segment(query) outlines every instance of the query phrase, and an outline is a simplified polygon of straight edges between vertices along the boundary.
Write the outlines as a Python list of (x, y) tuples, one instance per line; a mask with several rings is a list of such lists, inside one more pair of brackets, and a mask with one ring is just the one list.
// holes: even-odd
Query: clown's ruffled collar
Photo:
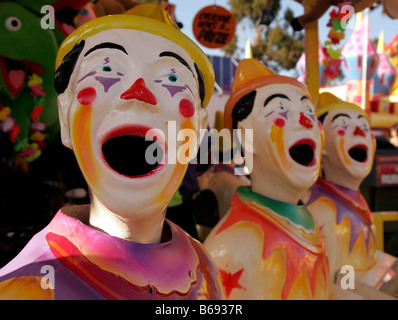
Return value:
[(366, 223), (369, 224), (373, 223), (373, 219), (370, 213), (368, 205), (364, 198), (361, 194), (359, 190), (353, 190), (336, 184), (330, 181), (326, 180), (322, 178), (318, 178), (318, 179), (315, 185), (319, 186), (327, 191), (339, 199), (350, 208), (357, 213), (360, 218)]
[[(242, 221), (248, 221), (260, 225), (266, 225), (271, 224), (275, 226), (290, 238), (292, 239), (303, 248), (313, 253), (318, 254), (324, 252), (324, 247), (320, 237), (319, 230), (316, 226), (312, 215), (304, 205), (296, 205), (272, 199), (252, 191), (243, 187), (239, 187), (234, 197), (231, 202), (232, 208), (230, 213), (227, 219), (217, 231), (219, 233), (233, 225)], [(264, 246), (265, 252), (269, 249)], [(264, 251), (264, 257), (267, 255)], [(264, 230), (264, 234), (268, 233)]]
[(254, 192), (246, 188), (238, 187), (237, 194), (242, 201), (247, 203), (251, 202), (270, 209), (275, 212), (283, 218), (288, 220), (295, 225), (309, 231), (315, 231), (315, 224), (312, 216), (304, 205), (298, 204), (296, 205), (272, 199), (262, 195)]
[[(181, 230), (172, 223), (166, 220), (165, 224), (171, 235), (168, 241), (157, 244), (146, 244), (136, 243), (112, 236), (87, 225), (87, 221), (89, 206), (77, 206), (69, 208), (64, 208), (56, 214), (49, 226), (49, 231), (46, 238), (52, 252), (59, 260), (74, 259), (68, 266), (75, 270), (83, 268), (95, 277), (97, 269), (103, 277), (104, 272), (114, 275), (135, 286), (137, 290), (145, 290), (152, 287), (160, 294), (169, 294), (173, 292), (179, 294), (186, 294), (194, 283), (198, 281), (199, 260), (190, 240)], [(104, 278), (100, 281), (105, 283)]]

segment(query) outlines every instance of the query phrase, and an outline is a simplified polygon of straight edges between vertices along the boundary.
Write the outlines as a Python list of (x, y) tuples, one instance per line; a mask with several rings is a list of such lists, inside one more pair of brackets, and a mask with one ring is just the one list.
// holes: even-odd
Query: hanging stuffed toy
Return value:
[(398, 19), (398, 1), (386, 0), (382, 0), (383, 9), (383, 13), (387, 14), (391, 19)]
[(96, 0), (98, 1), (93, 1), (94, 5), (95, 11), (96, 16), (99, 17), (112, 14), (121, 14), (137, 5), (139, 3), (131, 0)]
[(344, 23), (348, 23), (347, 16), (347, 11), (345, 10), (345, 6), (353, 4), (350, 0), (349, 2), (341, 3), (339, 4), (337, 9), (333, 9), (330, 13), (330, 19), (327, 25), (327, 27), (331, 28), (326, 40), (324, 44), (323, 53), (325, 54), (325, 58), (323, 61), (324, 71), (324, 75), (329, 78), (332, 79), (340, 73), (341, 69), (340, 69), (342, 61), (341, 56), (341, 49), (337, 46), (339, 46), (341, 41), (345, 38), (345, 27)]
[[(310, 11), (292, 20), (291, 25), (295, 31), (300, 31), (306, 27), (310, 23), (317, 20), (323, 16), (328, 10), (332, 6), (338, 6), (348, 1), (336, 0), (318, 0)], [(350, 2), (352, 2), (352, 6), (355, 12), (359, 12), (369, 7), (377, 1), (373, 0), (354, 0)], [(302, 3), (302, 0), (295, 0), (298, 2)]]

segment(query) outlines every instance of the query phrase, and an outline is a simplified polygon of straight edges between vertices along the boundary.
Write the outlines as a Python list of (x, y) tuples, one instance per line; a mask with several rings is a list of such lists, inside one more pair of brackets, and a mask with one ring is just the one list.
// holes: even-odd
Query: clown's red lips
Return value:
[[(102, 145), (102, 151), (104, 159), (111, 169), (124, 176), (131, 178), (141, 178), (149, 176), (159, 171), (159, 170), (163, 165), (163, 161), (153, 163), (153, 161), (148, 161), (146, 155), (148, 148), (156, 142), (156, 137), (152, 140), (148, 140), (145, 138), (148, 131), (152, 129), (150, 127), (138, 125), (130, 125), (117, 128), (106, 135)], [(155, 152), (161, 153), (154, 156), (157, 158), (164, 159), (165, 150), (161, 147), (161, 143), (156, 145)]]
[(349, 156), (356, 161), (359, 162), (363, 163), (367, 161), (368, 157), (368, 148), (366, 145), (362, 144), (357, 144), (350, 148), (348, 151)]
[(302, 139), (292, 144), (294, 145), (289, 148), (289, 153), (292, 159), (299, 164), (308, 167), (315, 165), (316, 161), (315, 156), (315, 151), (316, 145), (315, 141), (314, 141), (310, 139)]

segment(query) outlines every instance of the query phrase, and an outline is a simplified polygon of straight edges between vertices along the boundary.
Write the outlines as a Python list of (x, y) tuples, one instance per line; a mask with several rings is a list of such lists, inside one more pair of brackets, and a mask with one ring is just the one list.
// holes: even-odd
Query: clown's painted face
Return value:
[[(174, 133), (168, 132), (168, 128), (175, 128), (177, 133), (182, 129), (191, 129), (198, 132), (201, 127), (205, 127), (207, 119), (205, 110), (200, 107), (198, 77), (193, 60), (184, 49), (170, 41), (158, 36), (135, 30), (107, 30), (99, 33), (87, 39), (80, 55), (66, 91), (59, 96), (62, 139), (65, 145), (73, 149), (79, 164), (91, 190), (108, 209), (122, 216), (129, 216), (131, 210), (140, 214), (165, 208), (177, 189), (185, 173), (187, 162), (167, 161), (169, 152), (177, 151), (183, 142), (178, 142)], [(146, 141), (145, 137), (149, 130), (160, 134), (150, 135), (156, 137)], [(152, 149), (155, 140), (158, 146)], [(153, 161), (154, 158), (162, 161)]]
[[(282, 180), (288, 185), (305, 190), (315, 182), (320, 164), (320, 157), (323, 141), (323, 133), (322, 126), (316, 118), (313, 105), (302, 89), (296, 86), (288, 84), (274, 84), (257, 89), (253, 109), (249, 116), (244, 120), (238, 123), (238, 129), (240, 125), (245, 130), (253, 128), (253, 175), (256, 170), (262, 171), (272, 181), (276, 183)], [(244, 146), (246, 155), (248, 146)]]
[(337, 175), (348, 178), (352, 177), (360, 180), (360, 182), (369, 174), (372, 167), (375, 148), (375, 139), (371, 132), (368, 120), (364, 117), (360, 111), (349, 109), (338, 109), (328, 112), (324, 120), (325, 140), (325, 145), (322, 158), (323, 165), (327, 178), (331, 176), (333, 172)]

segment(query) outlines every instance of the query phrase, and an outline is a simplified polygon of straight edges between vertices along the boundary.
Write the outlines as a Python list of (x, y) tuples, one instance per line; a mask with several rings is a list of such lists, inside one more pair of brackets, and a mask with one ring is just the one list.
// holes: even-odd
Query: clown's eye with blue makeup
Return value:
[(170, 82), (174, 83), (177, 82), (178, 78), (175, 74), (169, 74), (168, 76), (167, 74), (167, 78)]
[(169, 73), (161, 75), (155, 79), (155, 82), (160, 83), (161, 83), (164, 85), (179, 86), (183, 85), (184, 80), (183, 76), (180, 75), (175, 73), (176, 72), (172, 72), (170, 73)]
[(111, 72), (112, 70), (113, 69), (109, 66), (103, 66), (102, 70), (105, 72)]
[(368, 130), (369, 128), (368, 124), (365, 122), (361, 124), (360, 123), (360, 127), (365, 130)]

